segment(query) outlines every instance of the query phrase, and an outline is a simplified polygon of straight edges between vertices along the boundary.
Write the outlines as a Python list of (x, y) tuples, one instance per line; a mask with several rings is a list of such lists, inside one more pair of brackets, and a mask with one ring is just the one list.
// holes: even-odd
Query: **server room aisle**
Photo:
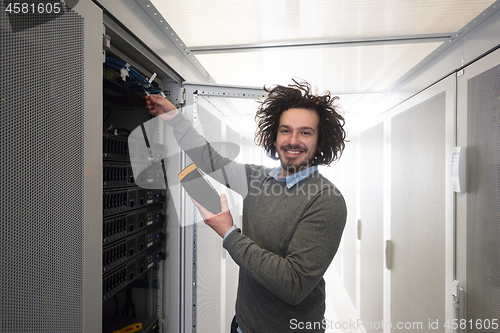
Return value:
[(324, 277), (326, 282), (326, 309), (325, 313), (326, 327), (325, 333), (363, 333), (361, 329), (351, 328), (357, 325), (349, 325), (356, 322), (357, 319), (353, 309), (349, 302), (341, 281), (340, 277), (335, 267), (331, 266), (327, 271)]

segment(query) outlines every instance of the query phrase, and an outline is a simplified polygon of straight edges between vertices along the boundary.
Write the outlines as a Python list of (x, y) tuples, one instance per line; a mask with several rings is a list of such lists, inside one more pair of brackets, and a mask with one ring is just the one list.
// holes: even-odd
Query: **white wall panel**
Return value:
[[(360, 297), (359, 310), (361, 319), (373, 323), (383, 321), (383, 281), (384, 259), (383, 217), (384, 163), (384, 124), (382, 123), (370, 129), (360, 133), (360, 190), (360, 219), (361, 223), (360, 236)], [(382, 332), (382, 330), (370, 327), (366, 327), (367, 332)]]
[(342, 184), (335, 184), (343, 195), (346, 202), (347, 210), (347, 219), (342, 238), (340, 250), (337, 254), (334, 260), (334, 264), (337, 268), (351, 301), (354, 306), (356, 306), (357, 298), (356, 284), (357, 256), (356, 223), (358, 215), (357, 213), (358, 205), (356, 195), (356, 190), (358, 186), (357, 167), (358, 137), (354, 137), (347, 143), (341, 159), (343, 174), (343, 180)]

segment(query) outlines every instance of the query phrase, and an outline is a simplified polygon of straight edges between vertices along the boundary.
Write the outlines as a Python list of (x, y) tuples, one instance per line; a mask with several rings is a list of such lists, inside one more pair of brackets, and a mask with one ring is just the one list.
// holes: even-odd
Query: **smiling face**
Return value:
[(274, 144), (278, 153), (281, 163), (280, 178), (288, 176), (300, 171), (305, 168), (312, 166), (312, 161), (317, 151), (318, 132), (319, 122), (319, 118), (316, 112), (312, 110), (296, 108), (292, 108), (282, 113), (280, 119), (276, 141)]

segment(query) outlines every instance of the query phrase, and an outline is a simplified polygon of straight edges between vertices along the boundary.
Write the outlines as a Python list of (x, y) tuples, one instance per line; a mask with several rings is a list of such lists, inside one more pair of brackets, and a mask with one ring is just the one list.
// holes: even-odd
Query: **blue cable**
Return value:
[(125, 86), (129, 87), (139, 92), (143, 92), (146, 91), (151, 94), (155, 94), (161, 92), (161, 89), (153, 90), (152, 86), (146, 78), (145, 78), (130, 65), (127, 67), (127, 63), (120, 59), (107, 55), (105, 65), (120, 72), (123, 69), (128, 69), (128, 75), (124, 82)]

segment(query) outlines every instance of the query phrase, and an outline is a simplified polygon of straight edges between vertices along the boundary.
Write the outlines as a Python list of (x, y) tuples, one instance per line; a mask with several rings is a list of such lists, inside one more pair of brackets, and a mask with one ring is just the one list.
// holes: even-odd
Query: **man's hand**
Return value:
[(159, 95), (152, 94), (145, 97), (146, 101), (146, 105), (151, 115), (159, 117), (164, 120), (168, 120), (172, 119), (175, 115), (179, 113), (179, 112), (176, 108), (170, 101), (163, 97)]
[(201, 205), (191, 198), (191, 199), (200, 212), (200, 213), (203, 218), (205, 223), (209, 226), (215, 231), (222, 237), (229, 231), (233, 225), (233, 220), (231, 214), (229, 210), (226, 196), (223, 193), (220, 198), (221, 198), (221, 206), (222, 210), (220, 214), (215, 215), (203, 207)]

